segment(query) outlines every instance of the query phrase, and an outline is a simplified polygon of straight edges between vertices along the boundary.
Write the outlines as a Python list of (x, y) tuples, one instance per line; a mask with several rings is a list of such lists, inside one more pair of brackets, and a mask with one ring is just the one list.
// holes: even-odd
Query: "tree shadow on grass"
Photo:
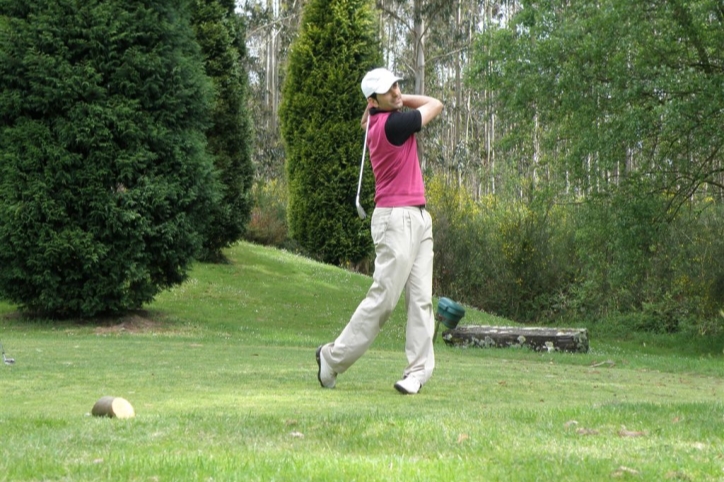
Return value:
[(18, 310), (0, 315), (0, 324), (8, 326), (12, 325), (16, 327), (24, 326), (28, 327), (45, 328), (49, 327), (60, 328), (83, 328), (94, 327), (97, 334), (142, 333), (173, 330), (172, 324), (167, 321), (164, 312), (153, 310), (136, 309), (120, 313), (110, 314), (87, 318), (76, 317), (66, 318), (55, 318), (49, 317), (45, 314), (30, 311)]

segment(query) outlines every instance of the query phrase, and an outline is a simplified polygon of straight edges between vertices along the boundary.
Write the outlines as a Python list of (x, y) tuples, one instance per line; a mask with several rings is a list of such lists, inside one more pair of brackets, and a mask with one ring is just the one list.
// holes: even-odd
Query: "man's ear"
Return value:
[(379, 108), (377, 100), (372, 97), (368, 97), (367, 102), (368, 100), (368, 109), (371, 108)]

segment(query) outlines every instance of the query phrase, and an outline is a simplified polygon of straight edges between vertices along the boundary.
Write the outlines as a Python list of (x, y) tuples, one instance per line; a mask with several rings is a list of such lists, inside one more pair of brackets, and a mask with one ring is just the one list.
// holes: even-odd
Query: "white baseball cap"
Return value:
[(364, 77), (361, 83), (361, 89), (366, 98), (370, 97), (373, 94), (383, 94), (389, 91), (394, 83), (403, 79), (395, 75), (385, 68), (377, 68), (368, 72)]

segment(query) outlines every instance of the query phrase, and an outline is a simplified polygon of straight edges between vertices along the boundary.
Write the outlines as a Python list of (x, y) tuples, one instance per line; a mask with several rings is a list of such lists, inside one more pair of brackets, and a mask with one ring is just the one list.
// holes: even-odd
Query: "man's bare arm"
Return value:
[(443, 111), (443, 103), (437, 99), (428, 96), (420, 95), (414, 95), (402, 94), (403, 105), (407, 107), (419, 110), (422, 118), (422, 126), (424, 126), (436, 117)]

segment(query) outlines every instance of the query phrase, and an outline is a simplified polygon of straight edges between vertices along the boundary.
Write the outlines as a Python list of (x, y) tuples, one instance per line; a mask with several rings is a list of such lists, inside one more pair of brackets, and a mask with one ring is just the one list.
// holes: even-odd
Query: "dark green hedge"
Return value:
[(250, 218), (252, 206), (251, 190), (253, 183), (253, 172), (251, 156), (251, 144), (253, 139), (250, 116), (246, 106), (248, 87), (248, 80), (242, 65), (246, 57), (245, 34), (246, 29), (242, 18), (235, 13), (235, 2), (231, 0), (193, 0), (192, 22), (204, 59), (205, 70), (212, 82), (214, 93), (214, 103), (212, 115), (212, 125), (207, 129), (208, 148), (220, 177), (222, 188), (222, 196), (214, 206), (210, 215), (209, 226), (205, 233), (203, 259), (214, 260), (222, 258), (221, 250), (242, 237)]
[(0, 63), (0, 296), (25, 308), (54, 316), (87, 316), (136, 308), (152, 300), (160, 290), (183, 281), (190, 264), (200, 249), (205, 222), (216, 190), (210, 158), (205, 154), (205, 137), (211, 93), (188, 17), (188, 6), (181, 0), (134, 1), (130, 0), (0, 0)]

